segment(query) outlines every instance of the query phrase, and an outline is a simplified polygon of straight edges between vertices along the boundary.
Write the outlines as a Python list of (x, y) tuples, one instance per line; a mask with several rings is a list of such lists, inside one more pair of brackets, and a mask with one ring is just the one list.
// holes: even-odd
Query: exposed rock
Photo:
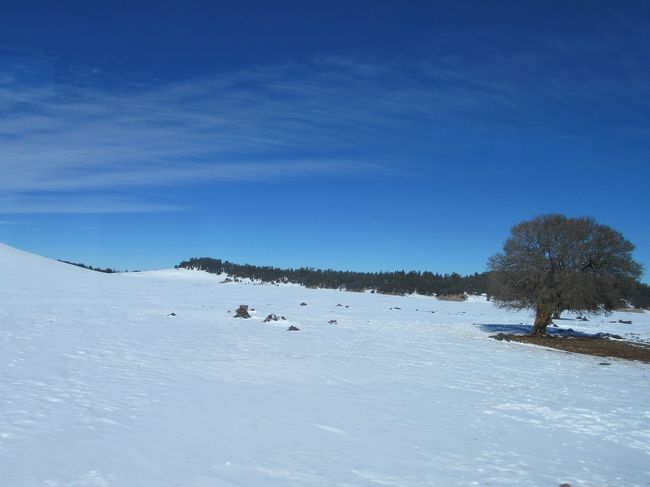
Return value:
[(262, 321), (265, 322), (278, 321), (279, 319), (280, 318), (276, 315), (274, 314), (270, 314)]
[(249, 318), (251, 317), (248, 311), (248, 305), (243, 304), (238, 307), (234, 316), (236, 318)]
[(297, 327), (293, 325), (289, 325), (291, 326), (285, 331), (298, 331), (301, 330)]
[(176, 316), (176, 313), (174, 312), (172, 312), (167, 315), (168, 316)]
[(624, 320), (620, 319), (619, 318), (618, 323), (625, 324), (632, 324), (632, 321), (630, 320)]
[(335, 305), (338, 307), (342, 307), (344, 305), (340, 304)]
[(307, 303), (303, 302), (302, 303), (301, 301), (300, 306), (307, 306)]
[(331, 320), (329, 320), (328, 323), (331, 324), (336, 324), (337, 322), (337, 320), (333, 319)]
[(499, 333), (490, 337), (500, 341), (505, 341), (509, 342), (511, 337), (508, 335), (504, 333)]
[(226, 278), (223, 280), (219, 282), (222, 283), (230, 283), (234, 281), (230, 278)]

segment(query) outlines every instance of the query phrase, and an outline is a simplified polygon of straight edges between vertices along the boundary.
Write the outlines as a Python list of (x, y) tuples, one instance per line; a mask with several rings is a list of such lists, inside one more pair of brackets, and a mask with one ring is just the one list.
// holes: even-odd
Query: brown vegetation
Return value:
[(441, 295), (437, 296), (438, 301), (439, 300), (446, 301), (461, 302), (466, 300), (467, 296), (464, 294), (448, 294), (446, 295)]
[(609, 357), (641, 361), (646, 363), (650, 363), (650, 344), (631, 342), (600, 337), (572, 337), (517, 335), (500, 333), (492, 337), (498, 340), (511, 341), (523, 343), (528, 343), (575, 353), (585, 354), (604, 357)]

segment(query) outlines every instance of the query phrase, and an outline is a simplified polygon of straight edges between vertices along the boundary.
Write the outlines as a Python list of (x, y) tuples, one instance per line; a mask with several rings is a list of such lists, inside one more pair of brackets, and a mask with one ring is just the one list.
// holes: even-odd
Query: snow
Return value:
[[(491, 325), (530, 323), (530, 314), (499, 311), (483, 298), (453, 303), (420, 296), (405, 297), (311, 289), (288, 285), (258, 285), (248, 282), (222, 284), (223, 277), (185, 269), (121, 274), (102, 274), (57, 262), (0, 245), (0, 478), (3, 486), (441, 486), (556, 486), (565, 481), (574, 486), (650, 486), (650, 366), (641, 363), (599, 358), (489, 339)], [(563, 327), (592, 332), (601, 331), (650, 339), (650, 314), (616, 313), (585, 322), (560, 320)], [(254, 308), (252, 320), (231, 317), (241, 303)], [(268, 313), (287, 316), (287, 321), (261, 323)], [(632, 320), (632, 325), (608, 323), (619, 319)], [(285, 332), (290, 323), (299, 327), (299, 332)]]

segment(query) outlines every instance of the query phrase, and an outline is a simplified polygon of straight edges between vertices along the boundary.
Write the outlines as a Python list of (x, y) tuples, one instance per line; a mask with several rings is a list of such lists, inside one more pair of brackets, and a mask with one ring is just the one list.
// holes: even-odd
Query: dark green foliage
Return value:
[(108, 268), (101, 269), (103, 268), (96, 268), (92, 266), (86, 265), (82, 263), (76, 263), (63, 260), (59, 259), (59, 261), (68, 264), (72, 265), (86, 269), (98, 272), (107, 273), (113, 273), (118, 272), (114, 269)]
[(353, 291), (375, 290), (387, 294), (409, 294), (415, 292), (424, 295), (444, 295), (468, 293), (473, 294), (487, 293), (488, 281), (486, 273), (461, 276), (455, 273), (442, 275), (429, 272), (418, 272), (412, 271), (407, 273), (403, 271), (370, 273), (313, 269), (314, 268), (282, 269), (273, 267), (236, 264), (218, 259), (204, 257), (182, 262), (176, 267), (201, 270), (218, 274), (225, 273), (233, 277), (246, 278), (267, 282), (293, 283), (315, 288), (342, 289)]

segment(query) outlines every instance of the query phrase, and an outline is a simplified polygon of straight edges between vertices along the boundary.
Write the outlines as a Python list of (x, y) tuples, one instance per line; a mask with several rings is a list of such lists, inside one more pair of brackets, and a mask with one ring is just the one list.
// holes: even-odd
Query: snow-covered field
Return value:
[[(224, 277), (183, 270), (108, 275), (86, 270), (0, 246), (0, 486), (180, 486), (184, 487), (233, 486), (557, 486), (563, 481), (575, 486), (650, 486), (650, 365), (588, 356), (489, 339), (496, 325), (530, 323), (530, 314), (502, 312), (480, 298), (461, 303), (440, 301), (430, 297), (403, 297), (245, 283), (220, 283)], [(650, 340), (650, 314), (617, 313), (585, 322), (563, 320), (560, 326), (577, 330), (611, 332)], [(256, 309), (251, 320), (234, 319), (232, 312), (242, 303)], [(269, 312), (286, 316), (287, 321), (261, 323)], [(300, 328), (299, 332), (285, 332), (290, 323)], [(631, 325), (608, 323), (621, 319), (633, 321)]]

